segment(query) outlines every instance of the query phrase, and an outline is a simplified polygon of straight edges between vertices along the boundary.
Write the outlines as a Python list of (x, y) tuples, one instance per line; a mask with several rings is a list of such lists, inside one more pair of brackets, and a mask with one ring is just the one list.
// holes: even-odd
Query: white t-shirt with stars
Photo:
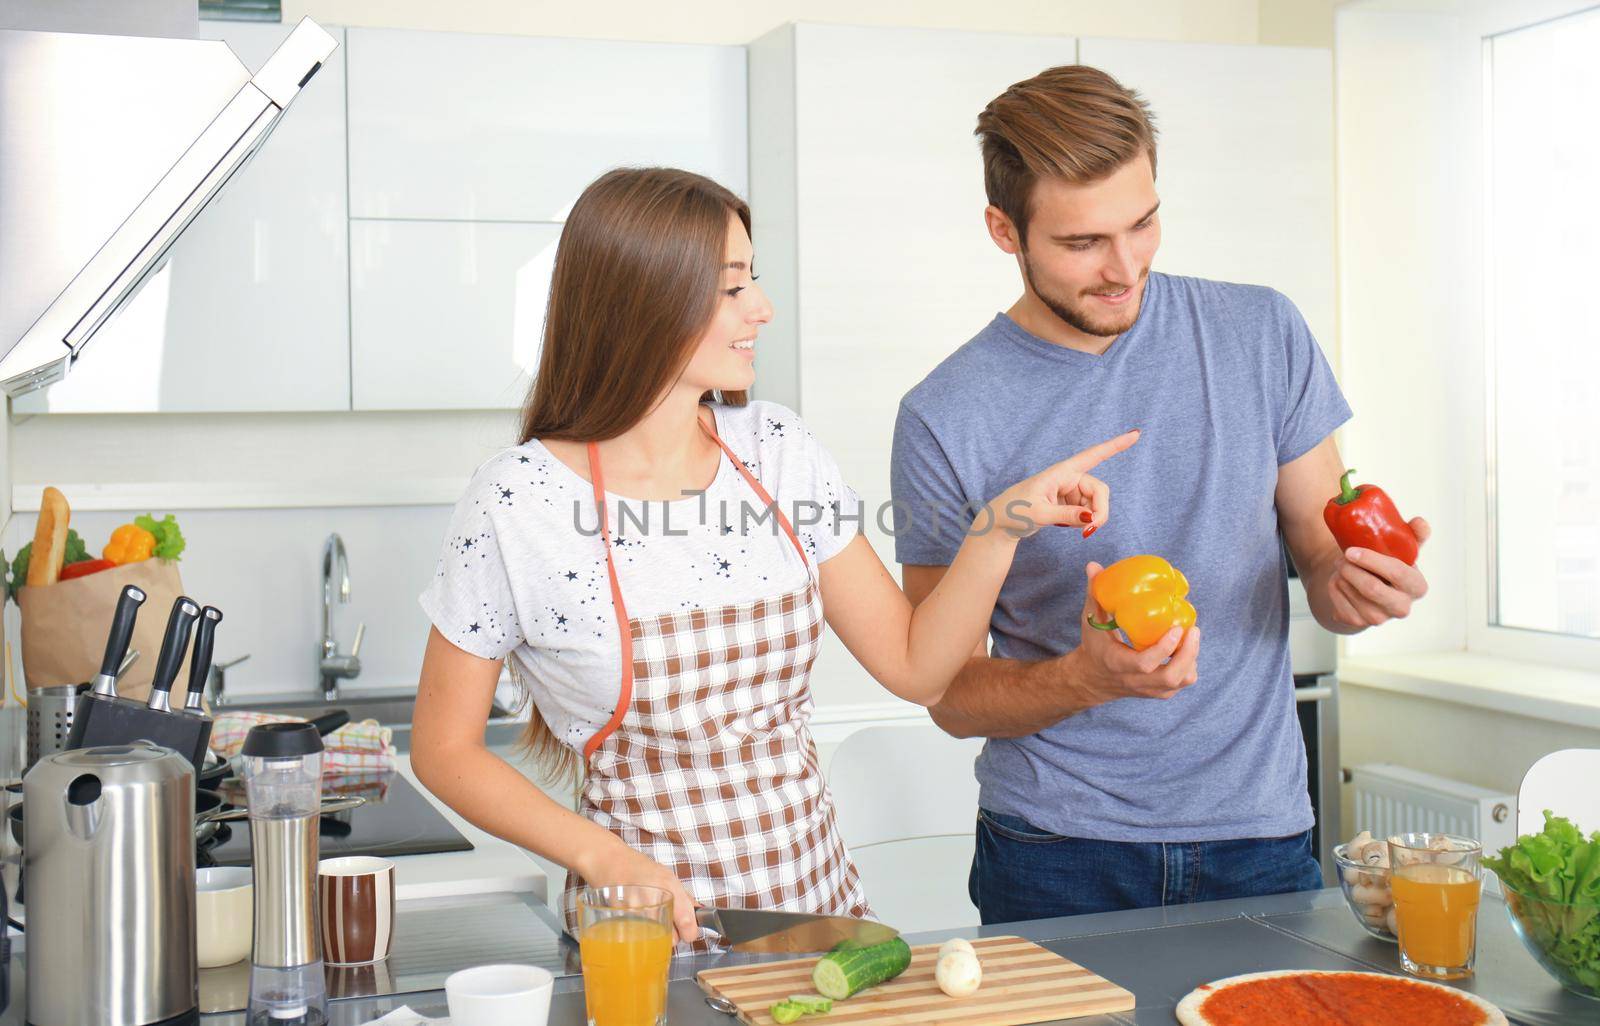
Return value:
[[(469, 653), (493, 660), (510, 657), (551, 731), (577, 751), (612, 717), (620, 692), (620, 643), (591, 485), (536, 440), (505, 450), (480, 466), (454, 511), (433, 580), (419, 599), (431, 622), (447, 640)], [(803, 588), (809, 570), (749, 484), (725, 454), (704, 496), (644, 501), (606, 494), (612, 547), (627, 612), (632, 619), (740, 603)], [(861, 501), (843, 481), (836, 462), (791, 410), (775, 403), (754, 401), (743, 407), (712, 405), (719, 435), (763, 486), (790, 521), (811, 559), (818, 565), (840, 552), (861, 528)]]

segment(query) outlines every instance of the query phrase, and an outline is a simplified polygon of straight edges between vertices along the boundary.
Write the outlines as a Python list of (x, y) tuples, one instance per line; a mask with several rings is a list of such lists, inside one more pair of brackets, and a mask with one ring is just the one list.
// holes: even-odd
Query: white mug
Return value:
[(250, 956), (253, 936), (253, 875), (250, 867), (199, 868), (196, 872), (196, 901), (197, 961), (201, 968), (220, 967), (238, 962)]
[(445, 988), (451, 1021), (466, 1026), (546, 1026), (555, 978), (546, 969), (525, 965), (488, 965), (461, 970), (446, 977)]

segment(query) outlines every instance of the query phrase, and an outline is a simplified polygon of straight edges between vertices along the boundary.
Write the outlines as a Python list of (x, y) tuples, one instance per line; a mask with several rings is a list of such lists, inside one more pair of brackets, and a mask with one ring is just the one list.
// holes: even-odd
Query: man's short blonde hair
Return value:
[(975, 134), (980, 138), (988, 200), (1011, 219), (1024, 246), (1034, 185), (1041, 179), (1053, 178), (1080, 185), (1102, 180), (1144, 152), (1154, 173), (1156, 162), (1156, 132), (1151, 111), (1141, 96), (1098, 69), (1078, 64), (1049, 68), (1032, 78), (1012, 85), (980, 113)]

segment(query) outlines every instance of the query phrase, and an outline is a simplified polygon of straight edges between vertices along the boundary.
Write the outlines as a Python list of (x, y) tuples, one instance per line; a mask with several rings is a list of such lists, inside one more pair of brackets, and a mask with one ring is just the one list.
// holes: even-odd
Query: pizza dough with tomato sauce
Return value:
[(1293, 1023), (1297, 1026), (1364, 1026), (1375, 1023), (1392, 1023), (1396, 1026), (1509, 1026), (1501, 1010), (1475, 995), (1430, 982), (1378, 973), (1313, 971), (1274, 971), (1241, 975), (1203, 985), (1186, 996), (1175, 1009), (1181, 1026), (1257, 1026), (1268, 1023)]

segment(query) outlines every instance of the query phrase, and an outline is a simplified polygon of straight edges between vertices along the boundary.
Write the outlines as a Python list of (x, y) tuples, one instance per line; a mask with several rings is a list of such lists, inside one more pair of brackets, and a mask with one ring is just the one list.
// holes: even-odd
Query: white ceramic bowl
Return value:
[(474, 1026), (546, 1026), (553, 988), (554, 978), (551, 973), (538, 967), (523, 965), (488, 965), (461, 970), (446, 978), (445, 987), (451, 1022)]
[(196, 887), (197, 961), (202, 969), (234, 964), (248, 957), (251, 950), (253, 931), (253, 871), (247, 867), (216, 867), (196, 869)]

